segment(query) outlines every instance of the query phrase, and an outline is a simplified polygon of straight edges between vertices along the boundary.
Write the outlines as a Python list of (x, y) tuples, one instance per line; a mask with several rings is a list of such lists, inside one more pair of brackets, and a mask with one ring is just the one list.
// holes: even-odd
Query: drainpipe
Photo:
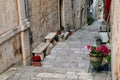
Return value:
[[(25, 4), (25, 9), (26, 19), (27, 17), (29, 22), (30, 21), (29, 18), (29, 10), (28, 5), (29, 7), (28, 2), (28, 0), (24, 0)], [(30, 45), (33, 43), (32, 32), (29, 27), (28, 31), (29, 29), (29, 37)]]
[(28, 4), (28, 0), (24, 0), (25, 4), (25, 9), (26, 19), (27, 17), (29, 21), (29, 13)]
[[(28, 30), (29, 42), (30, 52), (30, 56), (32, 56), (31, 52), (32, 54), (32, 46), (31, 46), (33, 42), (32, 32), (30, 28), (30, 27), (26, 30)], [(25, 15), (29, 23), (30, 20), (29, 17), (30, 17), (29, 14), (29, 7), (28, 0), (24, 0), (25, 6)]]

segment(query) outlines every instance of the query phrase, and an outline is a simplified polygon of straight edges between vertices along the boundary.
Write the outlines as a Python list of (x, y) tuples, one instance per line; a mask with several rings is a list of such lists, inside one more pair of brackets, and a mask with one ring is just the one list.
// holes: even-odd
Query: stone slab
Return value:
[(33, 53), (41, 53), (47, 48), (49, 44), (47, 43), (41, 43), (41, 44), (34, 48), (32, 52)]
[(55, 37), (57, 33), (55, 32), (51, 32), (44, 38), (47, 40), (51, 40)]

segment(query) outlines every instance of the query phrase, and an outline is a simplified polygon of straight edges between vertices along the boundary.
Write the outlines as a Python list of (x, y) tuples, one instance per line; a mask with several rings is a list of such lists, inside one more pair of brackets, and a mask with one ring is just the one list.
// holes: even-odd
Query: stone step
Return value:
[(81, 65), (77, 64), (79, 66), (75, 67), (73, 67), (77, 65), (76, 64), (70, 65), (66, 64), (64, 65), (60, 64), (62, 65), (56, 65), (58, 64), (54, 65), (44, 65), (44, 67), (49, 68), (58, 68), (71, 69), (75, 71), (78, 71), (83, 68), (83, 71), (84, 69), (87, 73), (89, 66)]
[[(0, 79), (3, 80), (13, 80), (13, 79), (18, 77), (16, 76), (21, 76), (21, 78), (27, 78), (24, 80), (94, 80), (91, 78), (93, 78), (91, 73), (86, 72), (88, 71), (82, 70), (72, 69), (56, 68), (53, 67), (53, 68), (40, 67), (26, 66), (25, 67), (21, 67), (11, 68), (5, 73), (0, 76)], [(20, 73), (16, 73), (16, 71), (18, 72)], [(28, 72), (30, 73), (25, 73)]]
[(61, 80), (69, 79), (67, 80), (71, 79), (78, 80), (78, 79), (83, 80), (92, 80), (93, 78), (91, 74), (85, 73), (69, 72), (66, 72), (65, 74), (51, 73), (38, 73), (36, 76), (36, 78), (47, 78), (51, 79), (49, 78), (58, 79), (63, 79)]
[(92, 74), (87, 72), (87, 70), (85, 71), (86, 70), (72, 69), (58, 68), (50, 67), (52, 68), (48, 67), (50, 68), (46, 67), (41, 67), (40, 69), (39, 67), (38, 74), (33, 78), (30, 79), (33, 80), (93, 80)]
[(63, 79), (59, 78), (61, 79), (55, 78), (31, 78), (31, 80), (94, 80), (92, 79), (80, 79), (82, 78), (78, 79), (80, 78), (76, 79), (69, 79), (65, 78), (67, 79)]
[[(36, 71), (37, 69), (37, 72), (41, 72), (50, 73), (61, 73), (59, 74), (69, 72), (83, 73), (87, 73), (88, 71), (88, 69), (84, 70), (85, 69), (72, 68), (66, 68), (52, 67), (42, 67), (44, 66), (40, 67), (26, 66), (28, 67), (20, 67), (21, 70), (22, 68), (23, 72), (25, 70), (26, 72), (29, 68), (29, 71), (33, 71), (34, 73), (34, 69)], [(88, 74), (90, 74), (89, 72)]]

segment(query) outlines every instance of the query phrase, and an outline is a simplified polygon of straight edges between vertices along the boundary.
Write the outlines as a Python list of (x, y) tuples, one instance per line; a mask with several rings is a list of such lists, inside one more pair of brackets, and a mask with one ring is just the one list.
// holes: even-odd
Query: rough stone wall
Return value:
[[(60, 22), (59, 7), (60, 7), (59, 0), (50, 0), (52, 1), (48, 0), (28, 0), (29, 2), (29, 12), (30, 18), (29, 18), (31, 26), (32, 35), (33, 39), (32, 48), (33, 48), (39, 44), (44, 41), (44, 37), (49, 33), (47, 32), (54, 31), (55, 31), (60, 28)], [(85, 4), (86, 1), (84, 0), (73, 0), (73, 7), (72, 5), (72, 1), (70, 0), (63, 0), (63, 4), (64, 8), (63, 6), (64, 10), (63, 8), (64, 15), (61, 16), (64, 16), (64, 22), (63, 27), (67, 28), (67, 24), (69, 24), (71, 26), (75, 27), (75, 29), (79, 29), (81, 25), (82, 27), (86, 21), (87, 17), (87, 8)], [(82, 16), (82, 20), (81, 17), (81, 11), (84, 7), (83, 15)], [(80, 21), (81, 20), (83, 21)]]
[[(8, 38), (9, 34), (8, 32), (9, 32), (13, 29), (13, 33), (11, 32), (10, 36), (11, 34), (15, 34), (17, 29), (14, 29), (12, 28), (18, 27), (19, 20), (18, 19), (18, 11), (17, 4), (17, 0), (11, 0), (5, 1), (7, 0), (1, 0), (0, 3), (0, 15), (1, 13), (0, 18), (0, 73), (12, 65), (12, 64), (17, 63), (22, 60), (21, 49), (21, 41), (20, 34), (18, 34), (7, 40), (4, 40)], [(6, 37), (5, 35), (8, 33), (8, 34)]]
[(83, 26), (87, 20), (87, 7), (86, 0), (73, 0), (74, 2), (74, 12), (73, 10), (74, 14), (74, 21), (75, 29), (79, 29), (79, 28), (83, 27)]
[[(65, 12), (65, 27), (67, 27), (67, 23), (68, 24), (72, 26), (76, 29), (78, 29), (82, 27), (87, 20), (87, 7), (86, 0), (73, 0), (73, 3), (71, 0), (67, 1), (69, 0), (64, 0), (65, 8), (64, 6), (65, 10), (64, 8)], [(83, 13), (81, 14), (82, 9), (83, 9)]]
[[(83, 13), (82, 13), (82, 23), (81, 23), (81, 27), (83, 27), (85, 25), (85, 23), (87, 23), (87, 15), (89, 15), (87, 14), (87, 6), (89, 5), (87, 4), (87, 0), (84, 0), (84, 1), (83, 0), (81, 1), (82, 2), (81, 11), (83, 9)], [(83, 2), (82, 1), (83, 1)]]
[(21, 49), (21, 45), (20, 34), (17, 35), (6, 41), (0, 45), (0, 73), (12, 65), (12, 64), (17, 63), (21, 63), (22, 61), (22, 57), (21, 52), (22, 54)]
[(60, 22), (59, 19), (60, 21), (59, 15), (59, 11), (58, 0), (28, 0), (29, 2), (29, 8), (30, 22), (32, 34), (33, 40), (32, 48), (33, 48), (43, 41), (44, 41), (44, 38), (48, 33), (49, 32), (57, 31), (58, 30), (60, 26), (58, 25), (60, 25), (59, 22)]
[[(25, 32), (28, 30), (26, 30), (29, 26), (26, 19), (25, 23), (23, 18), (26, 18), (23, 16), (22, 15), (26, 13), (24, 13), (24, 0), (1, 0), (0, 3), (0, 14), (1, 12), (0, 19), (0, 73), (7, 69), (9, 67), (14, 64), (23, 64), (23, 59), (26, 59), (26, 53), (30, 55), (29, 42), (29, 36), (28, 32)], [(25, 38), (23, 37), (21, 38), (21, 32), (25, 34), (23, 34), (22, 35), (26, 36), (25, 37)], [(20, 4), (21, 5), (23, 8), (20, 8)], [(24, 51), (24, 56), (23, 54)], [(21, 15), (19, 14), (23, 14)], [(20, 22), (21, 20), (21, 24)], [(26, 62), (25, 60), (24, 62)], [(22, 2), (22, 5), (21, 4)]]
[[(0, 13), (1, 11), (0, 20), (0, 73), (15, 63), (22, 63), (25, 65), (29, 62), (30, 62), (31, 55), (30, 52), (30, 46), (33, 48), (38, 45), (45, 40), (44, 39), (44, 38), (49, 32), (56, 31), (60, 28), (60, 19), (59, 6), (60, 8), (59, 0), (28, 0), (29, 4), (29, 17), (30, 25), (26, 18), (25, 13), (25, 9), (24, 0), (1, 0), (0, 5)], [(63, 0), (64, 2), (64, 11), (65, 23), (65, 27), (66, 27), (68, 23), (69, 25), (73, 26), (73, 21), (76, 27), (77, 25), (76, 30), (80, 24), (81, 25), (79, 18), (80, 18), (79, 15), (81, 10), (81, 6), (85, 7), (85, 5), (78, 0), (75, 1), (75, 3), (73, 3), (74, 7), (74, 9), (72, 9), (72, 5), (71, 0)], [(30, 31), (31, 29), (33, 42), (31, 46), (29, 43), (29, 29), (28, 31), (29, 26), (31, 26)], [(82, 21), (83, 23), (86, 18), (87, 17), (83, 17)], [(84, 0), (81, 1), (85, 2)], [(79, 3), (81, 4), (78, 4)], [(74, 15), (76, 16), (73, 16)]]
[(110, 17), (111, 21), (111, 27), (112, 25), (111, 32), (112, 36), (111, 34), (112, 37), (111, 41), (111, 45), (112, 51), (111, 49), (112, 53), (111, 51), (112, 57), (112, 80), (120, 80), (120, 36), (119, 38), (120, 34), (119, 36), (120, 32), (120, 1), (118, 0), (112, 0), (111, 13)]
[[(81, 5), (81, 0), (73, 0), (74, 2), (74, 12), (73, 10), (74, 18), (73, 16), (74, 22), (73, 21), (75, 28), (76, 29), (80, 28), (80, 23), (81, 25), (80, 20), (81, 15), (80, 17)], [(79, 3), (79, 4), (78, 5), (78, 3)]]
[(72, 16), (73, 18), (72, 13), (72, 5), (71, 0), (63, 0), (64, 2), (64, 10), (65, 22), (65, 26), (64, 26), (66, 29), (67, 25), (68, 24), (71, 26), (73, 26), (73, 21)]
[(8, 31), (12, 28), (18, 26), (18, 11), (17, 4), (17, 0), (7, 0), (9, 1), (4, 0), (0, 0), (0, 35)]

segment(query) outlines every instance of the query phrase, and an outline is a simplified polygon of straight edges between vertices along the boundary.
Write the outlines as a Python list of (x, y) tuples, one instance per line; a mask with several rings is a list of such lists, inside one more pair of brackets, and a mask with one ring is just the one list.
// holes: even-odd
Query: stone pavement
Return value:
[(19, 66), (13, 67), (6, 71), (0, 75), (0, 80), (111, 80), (111, 74), (109, 71), (107, 74), (103, 72), (97, 73), (96, 72), (94, 76), (92, 73), (88, 73), (89, 65), (89, 58), (88, 54), (89, 54), (88, 50), (84, 47), (89, 44), (92, 45), (96, 45), (94, 36), (96, 35), (98, 30), (99, 30), (99, 26), (102, 25), (98, 22), (96, 22), (91, 26), (85, 26), (83, 29), (79, 30), (70, 37), (64, 42), (58, 42), (54, 48), (52, 49), (51, 53), (47, 56), (46, 57), (42, 63), (42, 67), (24, 66), (25, 67)]

